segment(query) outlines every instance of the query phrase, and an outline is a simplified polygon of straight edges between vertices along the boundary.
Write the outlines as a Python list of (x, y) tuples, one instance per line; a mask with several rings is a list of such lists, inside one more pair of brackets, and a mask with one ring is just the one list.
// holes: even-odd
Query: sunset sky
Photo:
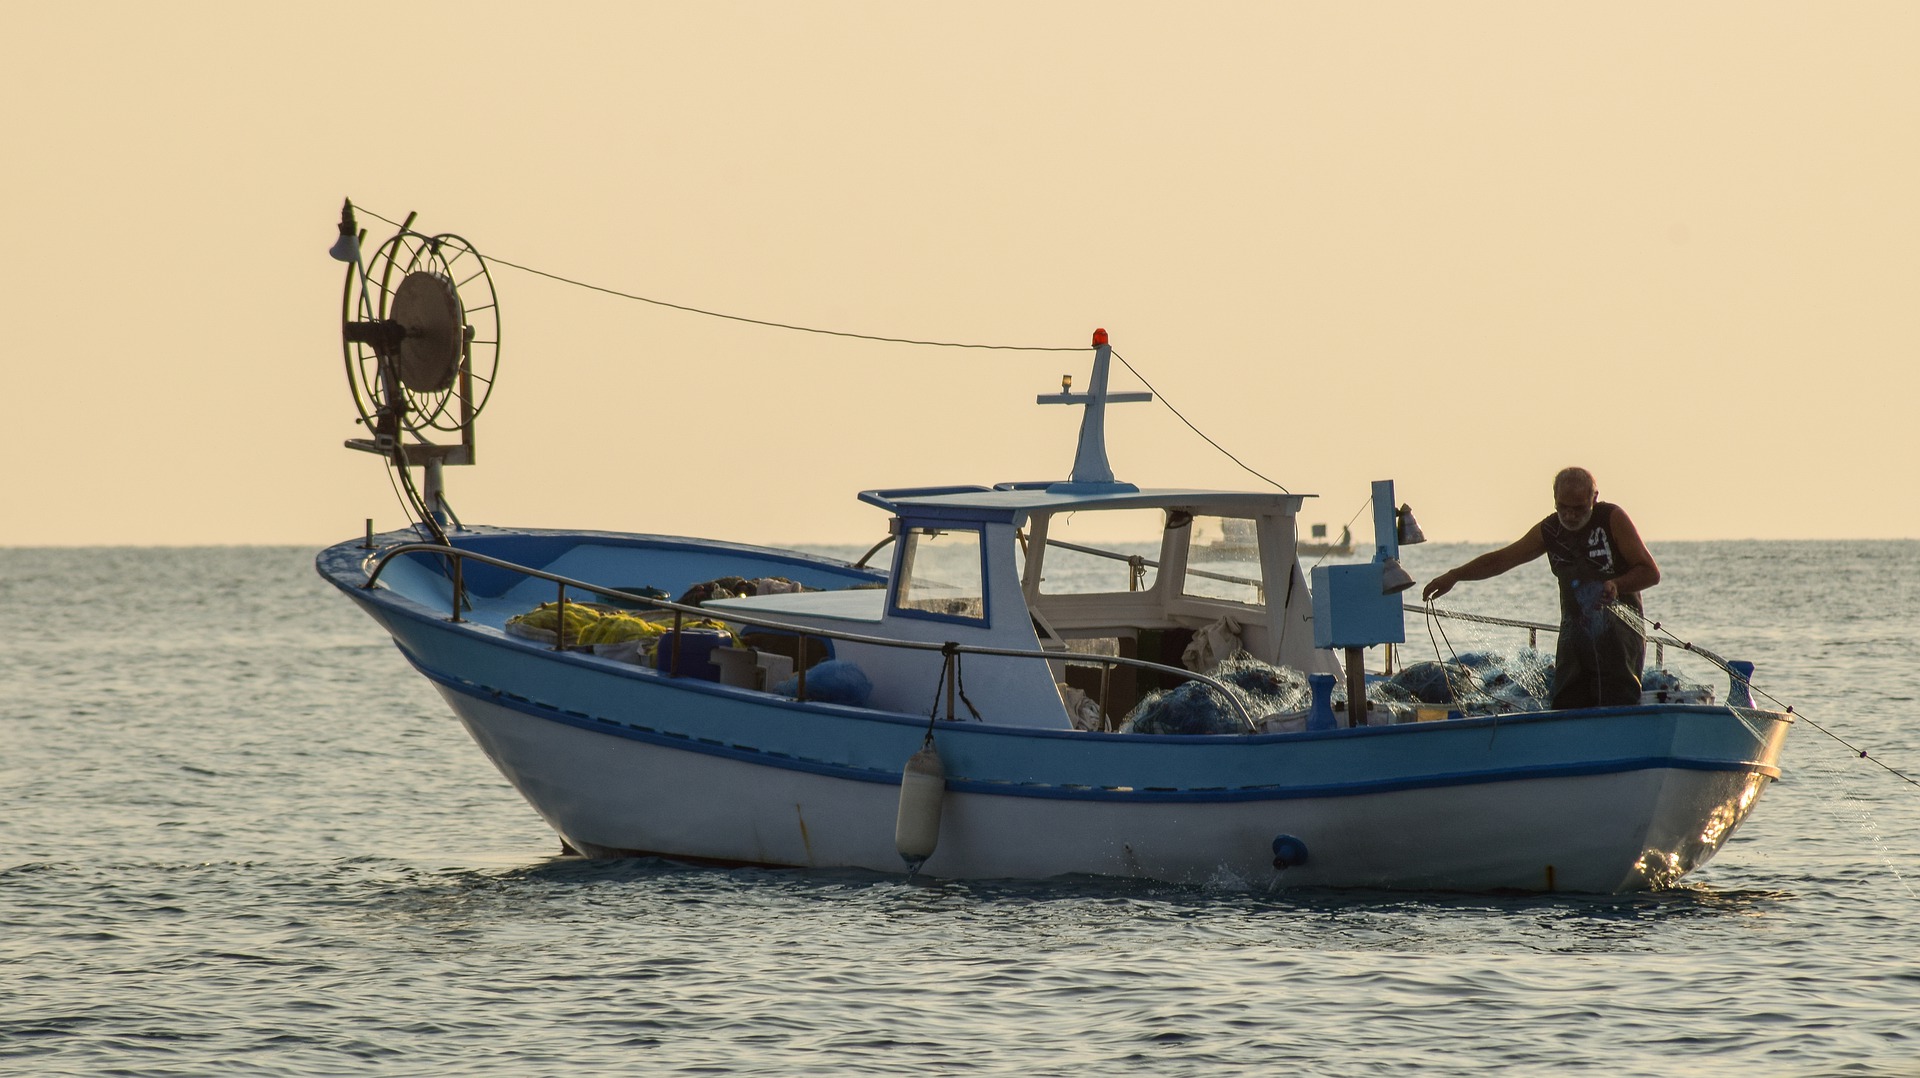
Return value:
[[(9, 377), (0, 545), (325, 543), (404, 523), (379, 460), (340, 447), (358, 432), (338, 345), (342, 266), (326, 257), (341, 199), (471, 241), (483, 253), (623, 292), (765, 320), (887, 336), (991, 344), (1083, 345), (1096, 325), (1173, 406), (1247, 464), (1313, 500), (1302, 518), (1338, 526), (1363, 508), (1371, 479), (1393, 478), (1432, 540), (1509, 540), (1548, 512), (1553, 471), (1583, 463), (1650, 540), (1920, 537), (1912, 410), (1920, 379), (1920, 8), (1912, 3), (858, 4), (40, 4), (10, 10), (4, 96), (10, 253), (0, 284)], [(499, 389), (479, 424), (480, 466), (448, 471), (451, 502), (467, 522), (663, 532), (770, 542), (866, 541), (885, 523), (853, 495), (864, 487), (1064, 478), (1079, 412), (1033, 404), (1068, 372), (1084, 387), (1088, 355), (920, 348), (789, 332), (654, 307), (496, 266), (504, 328)], [(1261, 486), (1156, 403), (1116, 406), (1107, 419), (1115, 473), (1142, 486)], [(393, 228), (363, 215), (372, 246)]]

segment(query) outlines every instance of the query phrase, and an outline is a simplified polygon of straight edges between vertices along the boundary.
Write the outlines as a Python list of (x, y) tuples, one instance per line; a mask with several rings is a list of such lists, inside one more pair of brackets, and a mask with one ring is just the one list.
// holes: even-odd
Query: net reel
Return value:
[[(346, 440), (348, 448), (382, 455), (398, 470), (422, 523), (443, 527), (451, 513), (444, 500), (443, 466), (475, 464), (475, 421), (491, 396), (499, 363), (500, 331), (497, 298), (486, 262), (467, 240), (452, 234), (427, 235), (413, 230), (414, 213), (364, 261), (359, 256), (365, 233), (357, 229), (350, 199), (343, 206), (339, 237), (330, 254), (348, 264), (342, 302), (342, 344), (347, 375), (359, 418), (372, 436)], [(424, 491), (414, 489), (409, 468), (424, 470)]]

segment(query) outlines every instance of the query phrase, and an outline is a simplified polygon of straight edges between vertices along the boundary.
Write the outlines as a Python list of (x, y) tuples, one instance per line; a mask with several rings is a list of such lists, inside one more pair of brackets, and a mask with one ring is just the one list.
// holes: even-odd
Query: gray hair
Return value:
[(1554, 490), (1558, 490), (1562, 484), (1569, 483), (1577, 484), (1590, 492), (1597, 490), (1597, 484), (1591, 472), (1581, 467), (1566, 467), (1559, 471), (1554, 478)]

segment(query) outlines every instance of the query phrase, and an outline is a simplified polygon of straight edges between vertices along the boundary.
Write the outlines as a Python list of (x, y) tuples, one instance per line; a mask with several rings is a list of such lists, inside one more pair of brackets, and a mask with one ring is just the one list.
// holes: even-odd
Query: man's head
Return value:
[(1568, 467), (1557, 473), (1553, 485), (1556, 513), (1562, 526), (1569, 530), (1579, 529), (1588, 523), (1597, 500), (1597, 488), (1593, 475), (1584, 468)]

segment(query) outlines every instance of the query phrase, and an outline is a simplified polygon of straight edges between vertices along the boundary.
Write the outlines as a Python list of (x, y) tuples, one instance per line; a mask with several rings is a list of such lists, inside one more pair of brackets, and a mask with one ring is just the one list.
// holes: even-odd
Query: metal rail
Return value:
[[(1559, 626), (1545, 623), (1452, 611), (1411, 604), (1403, 604), (1403, 609), (1408, 612), (1498, 626), (1528, 629), (1529, 633), (1529, 647), (1537, 648), (1539, 632), (1558, 633)], [(1615, 603), (1609, 609), (1655, 647), (1654, 664), (1657, 668), (1664, 667), (1664, 651), (1667, 641), (1653, 638), (1646, 629), (1650, 623), (1641, 615), (1633, 615), (1631, 609)], [(1682, 643), (1684, 649), (1704, 655), (1711, 661), (1724, 665), (1725, 660), (1699, 647)]]
[[(1114, 551), (1080, 545), (1062, 540), (1048, 538), (1047, 546), (1061, 548), (1094, 556), (1127, 562), (1131, 565), (1160, 568), (1162, 564), (1157, 560), (1140, 555), (1129, 555)], [(1196, 568), (1189, 562), (1185, 575), (1194, 576), (1260, 588), (1264, 586), (1261, 581), (1227, 574), (1216, 573)]]
[(1258, 729), (1245, 707), (1225, 684), (1207, 675), (1145, 660), (1074, 652), (1070, 653), (989, 647), (948, 642), (909, 641), (799, 625), (760, 616), (714, 611), (697, 606), (648, 597), (610, 588), (447, 545), (425, 542), (400, 544), (379, 554), (363, 588), (374, 589), (387, 565), (398, 555), (427, 552), (452, 559), (452, 621), (462, 621), (461, 611), (466, 608), (462, 565), (467, 559), (554, 583), (559, 587), (560, 641), (564, 644), (565, 589), (572, 588), (687, 615), (795, 633), (801, 638), (801, 661), (796, 661), (802, 700), (805, 692), (804, 641), (809, 636), (867, 645), (952, 654), (969, 654), (1125, 666), (1173, 674), (1203, 683), (1222, 695), (1251, 732)]
[(1557, 633), (1560, 629), (1557, 625), (1523, 620), (1445, 610), (1421, 605), (1403, 604), (1403, 611), (1438, 617), (1506, 627), (1529, 629), (1528, 647), (1538, 648), (1538, 633), (1544, 631)]

